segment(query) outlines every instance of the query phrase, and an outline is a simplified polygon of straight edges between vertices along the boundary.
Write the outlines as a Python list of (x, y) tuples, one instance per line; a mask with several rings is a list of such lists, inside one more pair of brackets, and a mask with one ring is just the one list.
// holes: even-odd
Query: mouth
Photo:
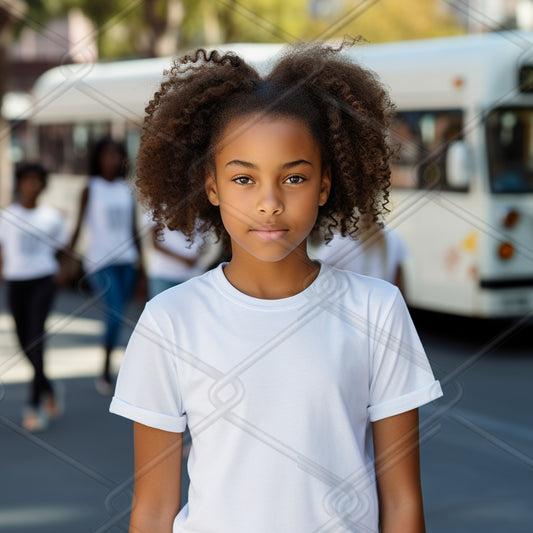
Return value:
[(252, 232), (258, 237), (263, 240), (268, 241), (272, 241), (280, 239), (286, 236), (289, 230), (285, 229), (253, 229)]

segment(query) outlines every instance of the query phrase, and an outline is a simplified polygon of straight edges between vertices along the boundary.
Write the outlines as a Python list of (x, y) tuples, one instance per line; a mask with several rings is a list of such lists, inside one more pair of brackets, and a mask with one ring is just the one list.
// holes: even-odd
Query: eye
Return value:
[(252, 179), (246, 176), (239, 176), (235, 178), (232, 181), (240, 185), (245, 185), (253, 183)]
[(301, 176), (296, 175), (292, 175), (285, 179), (286, 183), (293, 184), (299, 184), (305, 181), (305, 180), (306, 179)]

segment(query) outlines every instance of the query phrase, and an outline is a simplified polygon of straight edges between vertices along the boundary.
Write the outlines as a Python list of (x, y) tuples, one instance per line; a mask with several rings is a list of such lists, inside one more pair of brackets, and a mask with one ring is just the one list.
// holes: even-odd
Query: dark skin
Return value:
[[(108, 181), (114, 181), (119, 174), (120, 162), (120, 154), (115, 147), (110, 146), (103, 149), (100, 158), (100, 173), (101, 177)], [(135, 245), (139, 253), (140, 260), (139, 269), (140, 282), (139, 299), (146, 299), (146, 279), (140, 239), (137, 224), (137, 219), (135, 207), (134, 208), (132, 231)], [(89, 188), (85, 187), (81, 194), (76, 224), (69, 247), (71, 254), (74, 249), (79, 237), (88, 202)], [(144, 298), (142, 294), (144, 291)]]
[[(317, 275), (318, 266), (309, 259), (306, 250), (306, 239), (299, 241), (312, 228), (319, 205), (327, 200), (331, 181), (329, 171), (322, 171), (320, 153), (313, 138), (304, 134), (305, 126), (291, 121), (267, 119), (253, 120), (254, 125), (239, 135), (237, 129), (242, 122), (229, 123), (226, 141), (215, 156), (216, 173), (206, 177), (206, 193), (213, 204), (221, 207), (224, 223), (232, 241), (232, 257), (224, 272), (228, 280), (244, 293), (263, 299), (285, 298), (304, 290)], [(418, 410), (413, 410), (372, 423), (382, 533), (425, 533), (421, 492), (418, 441)], [(180, 499), (182, 434), (166, 432), (135, 423), (134, 443), (136, 476), (130, 532), (170, 533)], [(266, 236), (264, 229), (275, 233)], [(286, 234), (277, 235), (278, 229)]]
[[(20, 205), (27, 209), (35, 209), (37, 206), (37, 200), (44, 188), (44, 183), (39, 174), (35, 172), (29, 172), (20, 177), (17, 186), (17, 192)], [(44, 398), (44, 408), (49, 416), (54, 417), (59, 414), (59, 407), (55, 399), (52, 395), (47, 394)], [(35, 422), (35, 414), (30, 413), (25, 416), (25, 427), (32, 426)], [(0, 245), (0, 282), (1, 280), (1, 274), (3, 267), (2, 250)]]

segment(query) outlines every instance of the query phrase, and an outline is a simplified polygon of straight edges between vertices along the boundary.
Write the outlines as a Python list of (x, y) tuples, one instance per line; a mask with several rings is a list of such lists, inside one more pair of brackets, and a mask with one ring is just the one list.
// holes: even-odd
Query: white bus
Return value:
[[(405, 298), (412, 307), (469, 316), (486, 317), (522, 316), (533, 312), (533, 50), (533, 34), (513, 32), (420, 41), (358, 46), (346, 52), (355, 60), (377, 72), (388, 88), (397, 107), (397, 114), (391, 134), (400, 146), (398, 159), (393, 165), (393, 186), (388, 224), (402, 234), (411, 251), (404, 267)], [(89, 65), (62, 66), (45, 73), (35, 84), (32, 124), (38, 139), (39, 157), (48, 167), (59, 170), (51, 191), (56, 199), (62, 194), (66, 206), (72, 207), (71, 191), (81, 188), (81, 180), (71, 175), (85, 174), (88, 147), (98, 137), (106, 133), (124, 139), (132, 156), (136, 153), (145, 106), (161, 80), (162, 71), (171, 65), (171, 57)], [(220, 47), (234, 50), (253, 62), (260, 70), (267, 70), (281, 45), (237, 44)]]

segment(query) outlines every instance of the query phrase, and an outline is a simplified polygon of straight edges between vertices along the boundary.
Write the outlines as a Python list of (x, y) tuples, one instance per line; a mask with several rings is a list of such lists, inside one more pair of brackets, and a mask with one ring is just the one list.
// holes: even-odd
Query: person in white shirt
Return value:
[(63, 409), (57, 392), (45, 373), (44, 358), (45, 321), (50, 311), (56, 290), (54, 279), (60, 268), (55, 254), (67, 244), (68, 236), (63, 215), (54, 208), (36, 203), (46, 184), (47, 172), (40, 164), (24, 163), (16, 169), (16, 191), (17, 201), (5, 208), (0, 214), (0, 265), (3, 278), (6, 282), (8, 306), (14, 319), (17, 337), (23, 351), (33, 368), (34, 375), (31, 384), (29, 406), (25, 411), (22, 424), (28, 431), (39, 431), (46, 428), (50, 418), (57, 418)]
[[(296, 533), (323, 532), (424, 533), (419, 464), (418, 407), (442, 395), (398, 289), (387, 282), (340, 270), (312, 260), (307, 253), (307, 239), (313, 228), (327, 228), (338, 219), (343, 235), (355, 229), (354, 209), (378, 216), (390, 182), (387, 128), (394, 108), (374, 75), (357, 66), (327, 45), (312, 44), (290, 47), (265, 79), (236, 54), (197, 51), (177, 60), (148, 107), (137, 163), (136, 189), (159, 226), (191, 234), (211, 230), (232, 249), (230, 261), (149, 300), (127, 346), (110, 411), (134, 420), (135, 481), (130, 530), (164, 533)], [(180, 510), (182, 435), (188, 426), (192, 441), (187, 466), (190, 478), (187, 504)]]
[(332, 239), (327, 244), (323, 242), (312, 251), (311, 256), (316, 259), (322, 261), (338, 268), (385, 280), (397, 286), (403, 294), (404, 289), (402, 265), (408, 254), (408, 249), (406, 243), (398, 232), (389, 227), (382, 227), (376, 223), (369, 222), (362, 218), (359, 223), (359, 227), (356, 237), (344, 236), (335, 233)]
[[(172, 231), (166, 227), (159, 233), (154, 227), (151, 231), (152, 241), (152, 248), (148, 254), (147, 262), (148, 294), (151, 299), (158, 294), (191, 278), (202, 274), (205, 270), (204, 266), (199, 262), (201, 247), (200, 239), (190, 242), (182, 232)], [(145, 225), (151, 227), (153, 223), (147, 214), (145, 220)]]
[(88, 244), (83, 253), (83, 266), (92, 290), (102, 299), (105, 330), (103, 338), (104, 364), (100, 378), (96, 382), (96, 388), (101, 394), (110, 395), (113, 390), (110, 364), (112, 352), (117, 343), (125, 307), (133, 293), (137, 276), (144, 276), (140, 241), (137, 229), (136, 214), (136, 203), (131, 189), (125, 178), (127, 163), (126, 151), (123, 145), (109, 138), (104, 138), (97, 143), (93, 150), (90, 165), (90, 177), (88, 185), (82, 192), (76, 225), (69, 248), (74, 251), (83, 223), (88, 231)]

